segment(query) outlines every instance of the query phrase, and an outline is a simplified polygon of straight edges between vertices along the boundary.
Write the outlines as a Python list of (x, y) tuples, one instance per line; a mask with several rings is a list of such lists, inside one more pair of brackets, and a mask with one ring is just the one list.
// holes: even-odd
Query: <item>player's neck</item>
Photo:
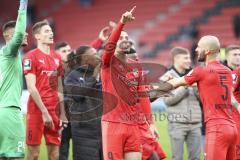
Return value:
[(176, 69), (178, 73), (183, 74), (186, 72), (186, 69), (183, 68), (176, 64), (174, 64), (174, 68)]
[(115, 53), (116, 58), (120, 60), (121, 62), (126, 63), (127, 63), (127, 58), (125, 54), (123, 53), (118, 54), (120, 53), (116, 54)]
[(46, 54), (50, 54), (51, 48), (50, 50), (50, 46), (46, 44), (38, 43), (37, 46), (38, 49), (42, 51), (42, 52)]
[(217, 56), (218, 58), (217, 54), (210, 54), (212, 55), (208, 55), (206, 58), (206, 62), (205, 60), (206, 64), (207, 64), (214, 61), (217, 61), (218, 60)]
[(231, 63), (227, 63), (228, 67), (229, 67), (234, 70), (235, 69), (239, 66), (236, 65)]

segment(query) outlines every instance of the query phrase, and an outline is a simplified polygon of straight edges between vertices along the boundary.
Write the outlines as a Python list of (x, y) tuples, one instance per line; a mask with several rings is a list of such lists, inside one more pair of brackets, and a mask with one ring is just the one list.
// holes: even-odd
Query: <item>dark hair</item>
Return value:
[(75, 53), (73, 50), (71, 53), (67, 55), (67, 64), (68, 68), (72, 69), (75, 65)]
[(172, 48), (170, 52), (172, 60), (173, 61), (175, 56), (182, 54), (185, 55), (190, 53), (188, 49), (181, 47), (174, 47), (173, 50)]
[(229, 45), (226, 49), (226, 54), (227, 56), (229, 52), (236, 49), (240, 49), (240, 46), (238, 45)]
[(181, 47), (174, 47), (170, 52), (173, 58), (174, 57), (177, 55), (182, 54), (188, 54), (189, 52), (189, 50), (185, 48)]
[(56, 44), (54, 49), (55, 51), (60, 49), (61, 48), (65, 47), (69, 45), (67, 42), (60, 42)]
[(11, 28), (15, 28), (16, 24), (16, 21), (9, 21), (5, 23), (2, 27), (2, 31), (4, 32)]
[(46, 25), (50, 25), (49, 24), (47, 20), (42, 20), (44, 21), (40, 21), (34, 24), (32, 28), (32, 31), (33, 35), (34, 35), (40, 32), (41, 28)]
[(67, 60), (68, 66), (70, 69), (73, 69), (75, 65), (79, 64), (81, 62), (81, 58), (83, 54), (85, 54), (86, 51), (92, 47), (85, 45), (84, 46), (80, 46), (80, 47), (76, 49), (75, 53), (73, 52), (72, 52), (67, 56)]

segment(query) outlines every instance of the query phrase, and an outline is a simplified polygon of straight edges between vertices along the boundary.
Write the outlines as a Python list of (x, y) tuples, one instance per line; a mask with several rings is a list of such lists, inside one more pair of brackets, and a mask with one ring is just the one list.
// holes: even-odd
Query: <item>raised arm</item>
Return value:
[(114, 54), (116, 48), (117, 42), (118, 41), (121, 34), (122, 29), (123, 31), (124, 24), (130, 22), (136, 18), (133, 15), (133, 13), (136, 7), (135, 6), (130, 10), (132, 11), (128, 11), (123, 14), (119, 22), (113, 30), (105, 47), (104, 52), (102, 58), (102, 62), (104, 63), (108, 63)]
[(27, 23), (27, 6), (28, 0), (20, 0), (20, 4), (18, 12), (18, 17), (16, 23), (14, 34), (10, 41), (6, 43), (6, 44), (3, 48), (3, 54), (6, 56), (14, 57), (18, 55), (18, 51), (21, 46), (23, 40), (25, 35)]
[(97, 38), (93, 41), (91, 42), (91, 46), (97, 50), (101, 48), (103, 44), (104, 43), (106, 42), (109, 36), (110, 32), (110, 27), (108, 26), (104, 27), (100, 32), (98, 38)]

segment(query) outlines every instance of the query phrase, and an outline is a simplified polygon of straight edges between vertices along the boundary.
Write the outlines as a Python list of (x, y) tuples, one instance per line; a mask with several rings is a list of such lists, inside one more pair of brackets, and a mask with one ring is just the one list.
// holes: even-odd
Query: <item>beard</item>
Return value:
[(204, 52), (202, 52), (198, 54), (198, 62), (205, 62), (206, 58), (206, 56)]
[(25, 47), (28, 46), (28, 43), (23, 43), (22, 42), (21, 47)]

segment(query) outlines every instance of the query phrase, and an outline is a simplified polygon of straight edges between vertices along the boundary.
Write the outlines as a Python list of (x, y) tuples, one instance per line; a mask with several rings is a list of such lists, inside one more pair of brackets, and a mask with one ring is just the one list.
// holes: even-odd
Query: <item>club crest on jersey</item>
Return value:
[(45, 64), (45, 63), (43, 59), (41, 60), (40, 58), (39, 62), (43, 64)]
[(56, 65), (59, 66), (60, 62), (59, 64), (59, 59), (54, 59)]
[(138, 68), (134, 68), (133, 71), (134, 76), (137, 77), (139, 76), (139, 73)]
[(24, 70), (31, 70), (31, 59), (25, 59), (24, 62), (23, 67), (24, 65)]

